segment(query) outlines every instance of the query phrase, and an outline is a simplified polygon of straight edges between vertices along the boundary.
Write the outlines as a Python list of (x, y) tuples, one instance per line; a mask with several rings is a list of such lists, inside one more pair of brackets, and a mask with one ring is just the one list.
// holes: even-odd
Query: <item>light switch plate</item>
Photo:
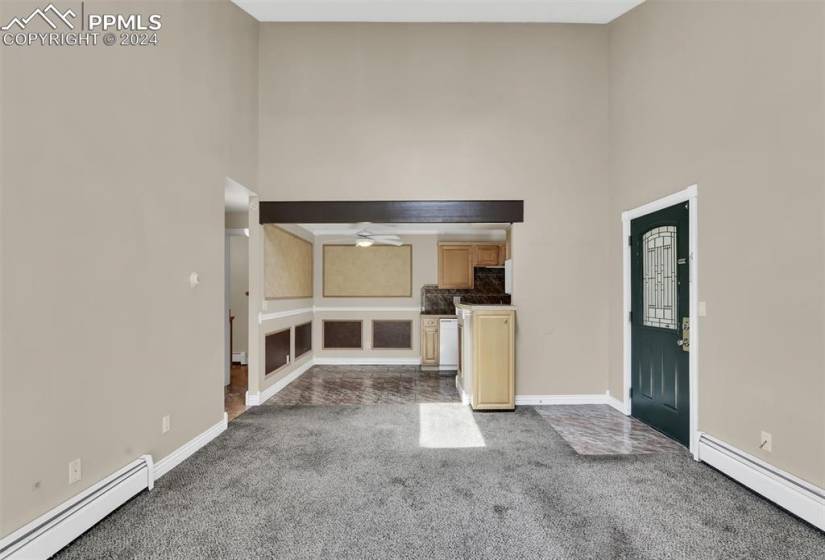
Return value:
[(166, 433), (170, 431), (171, 424), (170, 417), (171, 416), (167, 415), (162, 418), (162, 433)]
[(700, 317), (702, 317), (706, 316), (707, 311), (706, 306), (706, 302), (701, 300), (698, 304), (698, 313)]

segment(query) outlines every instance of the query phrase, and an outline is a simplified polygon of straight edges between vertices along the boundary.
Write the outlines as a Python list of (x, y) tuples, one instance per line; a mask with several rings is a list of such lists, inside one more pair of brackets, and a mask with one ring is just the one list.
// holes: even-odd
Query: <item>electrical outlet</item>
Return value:
[(170, 415), (167, 415), (162, 417), (162, 433), (164, 434), (170, 431), (171, 425)]
[(699, 301), (698, 304), (698, 314), (700, 317), (704, 317), (707, 315), (707, 311), (706, 302), (704, 301)]
[(81, 471), (81, 459), (77, 458), (69, 463), (69, 484), (73, 484), (80, 481), (82, 476)]
[(772, 452), (772, 436), (769, 432), (762, 431), (760, 438), (760, 446), (759, 446), (762, 451), (768, 452)]

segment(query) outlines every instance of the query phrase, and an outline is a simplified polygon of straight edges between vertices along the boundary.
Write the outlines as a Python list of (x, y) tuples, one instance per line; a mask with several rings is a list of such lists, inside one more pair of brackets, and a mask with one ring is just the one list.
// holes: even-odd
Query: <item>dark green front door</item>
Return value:
[(689, 225), (688, 202), (676, 205), (631, 221), (631, 270), (632, 308), (631, 391), (632, 415), (683, 444), (689, 447), (689, 343), (684, 335), (688, 335), (689, 297)]

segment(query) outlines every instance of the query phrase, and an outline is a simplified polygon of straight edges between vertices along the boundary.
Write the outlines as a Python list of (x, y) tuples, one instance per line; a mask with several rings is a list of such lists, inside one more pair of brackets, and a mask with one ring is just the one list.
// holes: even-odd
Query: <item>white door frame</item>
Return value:
[(623, 332), (624, 386), (623, 391), (624, 413), (629, 416), (631, 412), (631, 401), (630, 397), (632, 332), (630, 321), (631, 303), (631, 252), (628, 240), (631, 233), (631, 220), (683, 202), (689, 202), (689, 289), (690, 343), (689, 359), (690, 451), (698, 461), (698, 358), (699, 352), (698, 285), (698, 187), (695, 183), (685, 189), (631, 210), (622, 213), (623, 233), (622, 237), (623, 257)]

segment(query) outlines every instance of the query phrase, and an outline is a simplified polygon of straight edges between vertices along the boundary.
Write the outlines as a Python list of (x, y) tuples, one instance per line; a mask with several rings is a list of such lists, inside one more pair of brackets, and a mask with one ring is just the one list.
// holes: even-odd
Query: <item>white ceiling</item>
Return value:
[(259, 21), (270, 22), (504, 22), (545, 22), (607, 24), (645, 0), (231, 0)]

